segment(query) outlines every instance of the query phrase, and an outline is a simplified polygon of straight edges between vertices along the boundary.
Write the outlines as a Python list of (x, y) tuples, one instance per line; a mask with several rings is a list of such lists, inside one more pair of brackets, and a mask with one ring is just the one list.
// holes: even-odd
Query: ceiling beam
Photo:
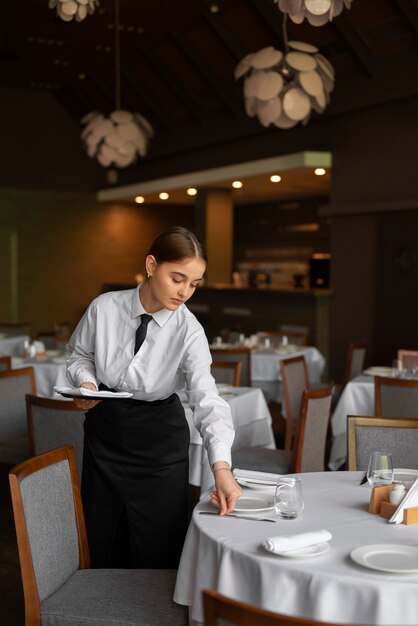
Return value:
[(283, 51), (285, 47), (282, 25), (283, 15), (272, 3), (266, 4), (257, 0), (247, 0), (261, 19), (273, 34), (277, 41), (277, 43)]
[(242, 111), (231, 90), (229, 85), (221, 82), (218, 79), (203, 60), (197, 55), (196, 51), (192, 49), (183, 36), (177, 32), (171, 31), (170, 34), (173, 40), (178, 47), (197, 71), (204, 79), (218, 96), (230, 113), (237, 117)]
[(404, 18), (412, 29), (416, 38), (418, 38), (418, 10), (410, 0), (394, 0)]
[(345, 41), (356, 58), (366, 73), (369, 78), (373, 78), (375, 74), (375, 59), (374, 59), (370, 48), (361, 35), (353, 26), (344, 13), (333, 20), (332, 24), (339, 34)]
[(144, 56), (146, 60), (159, 75), (165, 84), (175, 95), (184, 107), (193, 117), (199, 124), (203, 124), (204, 120), (203, 116), (199, 112), (199, 106), (197, 102), (193, 102), (193, 95), (186, 92), (180, 85), (171, 72), (169, 72), (157, 54), (149, 49), (144, 48), (140, 48), (139, 52)]
[(173, 123), (165, 112), (155, 99), (150, 95), (148, 91), (144, 89), (125, 66), (121, 65), (121, 74), (134, 93), (143, 101), (154, 116), (158, 118), (163, 125), (168, 131), (172, 132), (174, 129)]
[(238, 42), (222, 20), (219, 14), (215, 15), (206, 9), (202, 14), (205, 20), (215, 33), (219, 39), (225, 46), (232, 55), (236, 61), (240, 61), (247, 53)]

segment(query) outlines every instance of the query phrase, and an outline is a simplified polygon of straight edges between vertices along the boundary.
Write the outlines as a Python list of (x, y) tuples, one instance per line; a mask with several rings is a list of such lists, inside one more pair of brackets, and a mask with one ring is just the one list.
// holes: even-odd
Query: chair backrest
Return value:
[(34, 371), (32, 367), (13, 370), (8, 370), (0, 373), (0, 446), (5, 441), (27, 435), (27, 424), (26, 413), (25, 394), (36, 394), (36, 389)]
[(56, 335), (53, 340), (53, 345), (54, 349), (61, 350), (66, 350), (70, 337), (69, 335)]
[(242, 363), (241, 373), (240, 386), (251, 386), (251, 349), (247, 347), (225, 348), (220, 348), (212, 347), (211, 350), (213, 361), (220, 362), (234, 362), (238, 361)]
[(328, 622), (317, 622), (306, 618), (292, 617), (287, 615), (283, 615), (262, 609), (255, 606), (228, 598), (212, 590), (203, 590), (204, 622), (206, 626), (337, 626)]
[(397, 354), (398, 362), (400, 365), (401, 369), (411, 369), (418, 368), (418, 351), (400, 349)]
[(309, 386), (306, 363), (304, 356), (299, 356), (280, 360), (280, 367), (282, 386), (286, 417), (285, 436), (285, 449), (288, 450), (292, 449), (293, 440), (293, 436), (296, 431), (301, 409), (303, 392), (310, 387)]
[(364, 364), (367, 346), (367, 344), (363, 342), (350, 342), (348, 349), (346, 362), (344, 376), (344, 385), (357, 376), (361, 374), (364, 369)]
[(11, 370), (11, 357), (9, 356), (0, 356), (0, 372), (5, 372), (3, 371)]
[(374, 380), (375, 388), (375, 414), (381, 416), (397, 416), (407, 418), (418, 418), (418, 380), (401, 379), (397, 378), (379, 377), (376, 376)]
[(325, 471), (325, 455), (327, 434), (330, 416), (332, 396), (332, 385), (326, 388), (315, 390), (305, 390), (303, 396), (301, 411), (293, 456), (291, 473)]
[(369, 459), (372, 452), (379, 451), (392, 454), (393, 466), (399, 468), (418, 469), (418, 419), (412, 419), (393, 417), (367, 416), (348, 416), (348, 470), (367, 470)]
[(66, 445), (70, 445), (74, 447), (78, 475), (81, 481), (84, 437), (83, 427), (85, 416), (85, 411), (76, 407), (75, 402), (58, 399), (45, 398), (32, 395), (26, 395), (27, 422), (28, 426), (30, 452), (33, 456)]
[(283, 337), (287, 337), (289, 344), (293, 344), (301, 346), (307, 346), (307, 333), (292, 331), (285, 332), (283, 331), (260, 331), (256, 333), (258, 342), (262, 344), (265, 339), (270, 339), (270, 341), (272, 346), (277, 346), (282, 343)]
[(242, 363), (239, 361), (233, 361), (229, 362), (225, 361), (213, 361), (211, 365), (212, 373), (216, 383), (220, 383), (229, 384), (235, 386), (240, 386), (241, 376)]
[(90, 568), (90, 561), (84, 519), (73, 451), (69, 445), (32, 458), (16, 466), (10, 471), (9, 476), (24, 594), (26, 623), (35, 626), (40, 624), (40, 604), (60, 587), (76, 570)]
[(6, 323), (0, 322), (0, 333), (4, 333), (5, 335), (9, 337), (25, 335), (31, 335), (31, 323)]
[(55, 331), (39, 331), (36, 336), (36, 340), (41, 341), (44, 345), (46, 350), (54, 349), (54, 345)]

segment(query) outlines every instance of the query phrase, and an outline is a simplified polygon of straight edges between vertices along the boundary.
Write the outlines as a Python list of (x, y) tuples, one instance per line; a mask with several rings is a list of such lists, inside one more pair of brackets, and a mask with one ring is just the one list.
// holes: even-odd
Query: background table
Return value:
[(264, 350), (260, 351), (253, 351), (251, 358), (251, 380), (252, 386), (262, 389), (268, 401), (273, 400), (281, 403), (280, 360), (291, 358), (298, 356), (304, 356), (307, 366), (309, 383), (313, 384), (317, 384), (321, 381), (321, 377), (325, 364), (325, 359), (316, 347), (309, 346), (300, 348), (292, 352), (281, 351), (280, 349), (269, 351)]
[(23, 353), (25, 341), (29, 341), (30, 337), (27, 335), (22, 336), (0, 337), (0, 355), (13, 356), (18, 356)]
[[(387, 543), (418, 545), (418, 526), (392, 525), (381, 517), (366, 512), (371, 490), (368, 486), (358, 486), (364, 472), (325, 472), (301, 475), (305, 505), (302, 515), (296, 520), (279, 520), (278, 524), (198, 515), (200, 510), (214, 510), (209, 503), (199, 503), (195, 509), (188, 532), (179, 568), (174, 598), (177, 603), (191, 606), (191, 617), (199, 623), (203, 621), (201, 594), (203, 588), (210, 588), (237, 600), (251, 603), (269, 610), (306, 618), (345, 624), (374, 624), (378, 626), (416, 626), (418, 613), (418, 574), (399, 575), (370, 570), (357, 565), (349, 557), (350, 551), (361, 545)], [(266, 552), (262, 546), (266, 538), (277, 535), (290, 535), (327, 528), (333, 535), (329, 552), (319, 557), (308, 559), (288, 559)]]
[(347, 383), (331, 418), (331, 423), (333, 439), (328, 466), (335, 471), (345, 463), (347, 455), (347, 416), (352, 415), (367, 416), (374, 415), (374, 377), (367, 375), (361, 375)]
[(34, 371), (37, 391), (38, 396), (62, 399), (64, 398), (53, 390), (54, 386), (68, 387), (69, 383), (66, 377), (66, 356), (49, 356), (47, 351), (47, 359), (27, 359), (20, 357), (12, 357), (12, 369), (16, 369), (28, 367), (33, 367)]
[[(239, 387), (233, 389), (233, 393), (224, 397), (230, 406), (235, 429), (235, 437), (232, 449), (254, 445), (267, 448), (276, 448), (272, 426), (272, 419), (264, 396), (260, 389)], [(185, 400), (185, 394), (180, 392), (179, 395), (184, 404), (186, 416), (190, 429), (191, 439), (189, 453), (189, 480), (190, 484), (201, 487), (202, 491), (208, 489), (213, 483), (213, 475), (209, 465), (206, 451), (203, 446), (201, 438), (194, 425), (192, 412)]]

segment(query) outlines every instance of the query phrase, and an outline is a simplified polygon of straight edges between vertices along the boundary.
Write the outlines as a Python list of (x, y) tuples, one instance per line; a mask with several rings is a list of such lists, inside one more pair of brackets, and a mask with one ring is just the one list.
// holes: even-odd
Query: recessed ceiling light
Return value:
[(195, 188), (188, 188), (187, 190), (187, 194), (191, 196), (193, 196), (197, 195), (197, 189)]
[(279, 175), (274, 175), (270, 176), (270, 181), (274, 183), (277, 183), (281, 181), (281, 176)]
[(162, 192), (159, 194), (159, 198), (162, 200), (167, 200), (169, 198), (169, 194), (166, 192)]
[(140, 204), (144, 203), (145, 202), (145, 198), (144, 197), (139, 195), (135, 197), (135, 203)]
[(242, 188), (243, 184), (242, 182), (237, 180), (238, 181), (233, 181), (232, 183), (232, 187), (236, 189)]
[(323, 168), (316, 168), (314, 171), (315, 175), (320, 176), (326, 174), (326, 170)]

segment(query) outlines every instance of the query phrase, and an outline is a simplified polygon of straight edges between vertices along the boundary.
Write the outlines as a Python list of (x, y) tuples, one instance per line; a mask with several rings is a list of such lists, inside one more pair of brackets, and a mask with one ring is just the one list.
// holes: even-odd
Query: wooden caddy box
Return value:
[[(368, 512), (374, 514), (379, 514), (388, 520), (400, 505), (390, 503), (389, 498), (390, 492), (392, 488), (391, 484), (386, 486), (373, 487), (368, 510)], [(403, 517), (403, 523), (407, 525), (418, 523), (418, 507), (404, 508)]]

